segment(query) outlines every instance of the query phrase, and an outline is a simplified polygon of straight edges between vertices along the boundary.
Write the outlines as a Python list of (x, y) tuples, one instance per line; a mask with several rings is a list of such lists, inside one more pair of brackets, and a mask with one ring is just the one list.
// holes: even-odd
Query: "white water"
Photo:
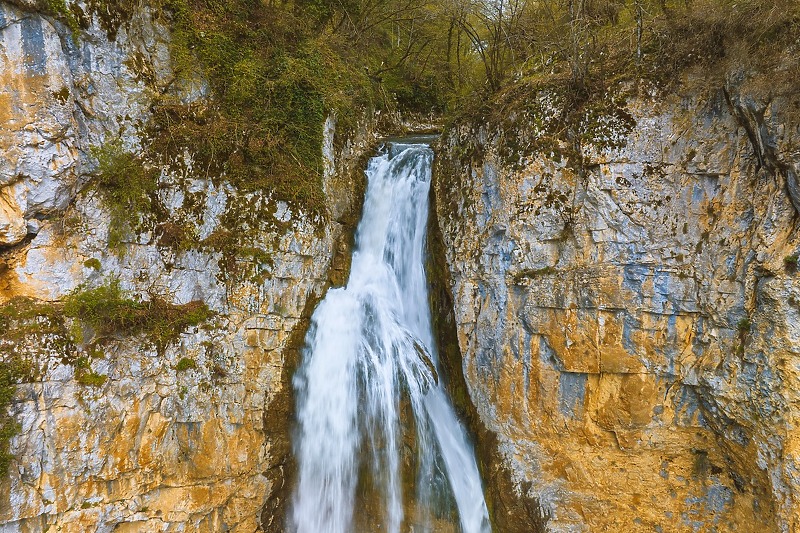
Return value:
[[(392, 144), (389, 153), (371, 159), (367, 170), (368, 186), (347, 287), (330, 290), (314, 312), (301, 365), (295, 377), (299, 426), (295, 444), (300, 473), (289, 518), (290, 530), (300, 533), (350, 533), (356, 529), (354, 518), (362, 510), (357, 493), (369, 490), (370, 501), (381, 502), (380, 524), (371, 527), (391, 533), (403, 531), (434, 531), (433, 519), (456, 514), (462, 533), (485, 533), (491, 530), (473, 450), (438, 378), (438, 364), (433, 339), (424, 266), (426, 226), (433, 151), (423, 144)], [(416, 432), (416, 518), (404, 517), (402, 486), (403, 429)], [(403, 423), (401, 403), (405, 399), (413, 413), (413, 424)]]

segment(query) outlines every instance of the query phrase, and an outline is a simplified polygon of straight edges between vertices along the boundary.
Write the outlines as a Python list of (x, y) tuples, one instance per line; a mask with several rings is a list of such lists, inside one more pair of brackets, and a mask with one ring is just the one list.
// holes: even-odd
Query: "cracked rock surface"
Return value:
[(498, 435), (505, 465), (515, 474), (519, 490), (528, 490), (551, 516), (548, 528), (553, 531), (797, 531), (800, 527), (800, 496), (798, 410), (800, 383), (800, 276), (785, 260), (800, 250), (798, 218), (793, 201), (800, 136), (797, 120), (785, 114), (790, 102), (764, 98), (741, 80), (730, 88), (690, 89), (660, 99), (632, 97), (624, 107), (636, 123), (615, 148), (583, 144), (571, 159), (539, 152), (518, 161), (499, 149), (500, 136), (537, 136), (536, 121), (493, 129), (483, 124), (462, 125), (442, 141), (436, 184), (438, 217), (447, 249), (466, 383), (484, 424)]
[[(12, 461), (9, 475), (0, 480), (0, 532), (40, 532), (278, 531), (282, 524), (289, 428), (291, 376), (285, 365), (303, 333), (310, 307), (330, 283), (332, 262), (338, 248), (345, 254), (348, 211), (361, 204), (351, 165), (375, 140), (365, 127), (352, 142), (334, 143), (335, 120), (326, 126), (324, 183), (331, 205), (326, 221), (271, 197), (267, 191), (241, 192), (221, 177), (215, 181), (162, 169), (157, 194), (170, 220), (180, 221), (203, 240), (224, 227), (226, 216), (246, 221), (244, 242), (259, 254), (237, 257), (233, 266), (218, 251), (196, 248), (186, 250), (162, 245), (152, 230), (134, 232), (112, 250), (109, 243), (110, 214), (93, 187), (91, 148), (113, 141), (136, 152), (154, 99), (170, 85), (169, 32), (141, 5), (111, 38), (95, 19), (76, 41), (68, 29), (27, 2), (0, 4), (0, 305), (20, 296), (55, 302), (77, 287), (118, 279), (122, 289), (146, 301), (154, 294), (174, 305), (201, 300), (217, 315), (212, 321), (190, 329), (161, 352), (143, 337), (111, 337), (86, 364), (102, 380), (93, 386), (79, 383), (77, 362), (49, 345), (30, 347), (26, 354), (35, 370), (36, 382), (18, 385), (10, 411), (21, 427), (11, 442)], [(173, 88), (184, 103), (205, 97), (206, 85), (199, 79), (196, 86)], [(192, 161), (187, 154), (182, 168), (191, 169)], [(237, 276), (233, 270), (260, 274)]]

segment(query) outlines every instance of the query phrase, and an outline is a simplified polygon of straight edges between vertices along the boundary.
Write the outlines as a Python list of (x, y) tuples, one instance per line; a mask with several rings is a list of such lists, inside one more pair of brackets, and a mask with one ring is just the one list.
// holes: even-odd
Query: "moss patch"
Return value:
[(124, 149), (120, 142), (116, 141), (92, 149), (92, 155), (97, 159), (96, 180), (95, 185), (101, 193), (110, 215), (109, 236), (109, 246), (113, 249), (120, 249), (130, 233), (141, 228), (141, 224), (152, 211), (154, 203), (153, 197), (158, 187), (158, 170), (145, 166), (143, 158)]
[(95, 258), (92, 258), (85, 260), (83, 264), (86, 268), (88, 268), (99, 271), (101, 268), (101, 263), (99, 259)]
[(84, 332), (84, 341), (96, 342), (117, 334), (132, 335), (143, 334), (147, 342), (152, 343), (161, 352), (191, 326), (196, 326), (211, 318), (213, 314), (203, 302), (197, 301), (182, 305), (171, 304), (154, 295), (149, 301), (140, 301), (127, 295), (121, 290), (118, 280), (112, 280), (93, 288), (81, 287), (66, 297), (63, 310), (65, 316), (77, 319), (89, 330)]
[(197, 364), (195, 360), (187, 357), (182, 357), (175, 366), (175, 370), (178, 372), (182, 372), (191, 369), (197, 369)]

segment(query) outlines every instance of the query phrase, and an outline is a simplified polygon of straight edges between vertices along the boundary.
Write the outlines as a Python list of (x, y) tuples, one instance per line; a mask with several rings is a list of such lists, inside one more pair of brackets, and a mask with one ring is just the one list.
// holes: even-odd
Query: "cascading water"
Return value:
[[(433, 152), (427, 144), (391, 144), (387, 153), (371, 159), (367, 168), (368, 184), (362, 219), (358, 228), (349, 281), (345, 287), (330, 290), (313, 314), (301, 366), (295, 376), (299, 426), (294, 445), (299, 464), (299, 476), (288, 521), (290, 530), (300, 533), (349, 533), (355, 531), (460, 531), (464, 533), (490, 532), (488, 513), (473, 450), (438, 378), (438, 361), (433, 339), (424, 265), (426, 227)], [(413, 485), (413, 494), (404, 494), (403, 486)]]

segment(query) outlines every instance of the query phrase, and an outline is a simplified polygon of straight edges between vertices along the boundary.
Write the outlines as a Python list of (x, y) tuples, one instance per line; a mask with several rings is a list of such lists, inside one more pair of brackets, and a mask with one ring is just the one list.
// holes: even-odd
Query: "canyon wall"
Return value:
[[(172, 72), (170, 34), (163, 20), (143, 5), (111, 25), (95, 5), (81, 4), (86, 16), (79, 36), (47, 13), (46, 6), (0, 3), (0, 306), (12, 320), (22, 320), (14, 305), (58, 305), (67, 294), (113, 283), (143, 302), (165, 301), (172, 306), (205, 304), (214, 318), (188, 328), (173, 341), (158, 347), (147, 334), (114, 334), (85, 346), (87, 332), (73, 319), (61, 331), (41, 330), (45, 315), (28, 316), (39, 329), (34, 337), (12, 338), (13, 331), (0, 332), (0, 365), (22, 351), (31, 376), (15, 387), (8, 412), (20, 424), (11, 440), (9, 474), (0, 480), (0, 532), (73, 531), (280, 531), (283, 527), (292, 398), (287, 358), (292, 361), (312, 306), (330, 283), (342, 283), (347, 268), (348, 249), (364, 187), (360, 155), (373, 146), (375, 136), (366, 126), (350, 140), (338, 140), (333, 117), (324, 126), (326, 213), (313, 213), (274, 198), (266, 190), (245, 191), (197, 166), (191, 153), (177, 154), (173, 161), (145, 161), (160, 174), (149, 205), (158, 207), (161, 219), (112, 237), (112, 214), (95, 185), (97, 148), (113, 143), (134, 154), (143, 146), (154, 102), (166, 96), (186, 107), (208, 98), (208, 85), (202, 78), (180, 83)], [(176, 245), (175, 227), (193, 234), (195, 245)], [(213, 245), (226, 238), (233, 248)]]
[(796, 531), (800, 526), (799, 432), (800, 276), (796, 271), (799, 243), (797, 178), (800, 162), (800, 131), (796, 101), (782, 97), (766, 75), (739, 73), (718, 84), (703, 81), (701, 72), (669, 93), (625, 83), (577, 108), (560, 89), (541, 86), (519, 91), (511, 105), (460, 121), (441, 139), (435, 187), (437, 216), (444, 240), (466, 383), (482, 423), (498, 437), (499, 462), (511, 472), (517, 492), (538, 500), (552, 531)]

